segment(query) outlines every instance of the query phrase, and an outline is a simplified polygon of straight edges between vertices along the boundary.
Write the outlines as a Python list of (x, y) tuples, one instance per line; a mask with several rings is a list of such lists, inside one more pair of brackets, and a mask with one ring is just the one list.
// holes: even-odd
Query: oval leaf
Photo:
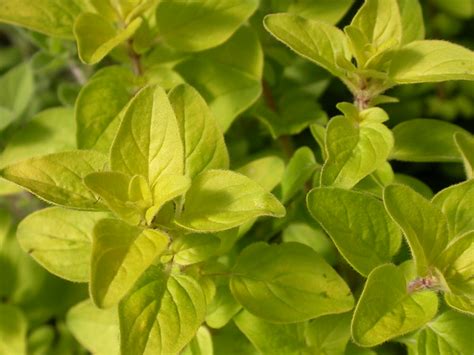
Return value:
[(184, 156), (184, 170), (186, 175), (192, 178), (204, 171), (210, 169), (227, 169), (229, 166), (229, 159), (223, 136), (217, 123), (204, 100), (195, 89), (188, 85), (180, 85), (172, 90), (169, 95), (170, 102), (175, 113), (183, 142)]
[(127, 293), (143, 273), (167, 247), (170, 238), (163, 233), (156, 230), (142, 228), (131, 226), (119, 220), (111, 219), (103, 219), (94, 228), (91, 262), (91, 277), (90, 290), (91, 296), (96, 305), (102, 308), (107, 308), (119, 302), (122, 297)]
[(180, 0), (169, 0), (160, 2), (156, 10), (158, 31), (162, 39), (170, 46), (183, 51), (201, 51), (219, 45), (228, 39), (237, 29), (256, 9), (258, 5), (258, 0), (228, 0), (224, 2), (220, 1), (206, 0), (197, 0), (184, 2)]
[(53, 207), (38, 211), (27, 216), (19, 225), (16, 234), (21, 247), (39, 263), (50, 272), (69, 281), (80, 282), (88, 282), (90, 278), (90, 258), (92, 247), (92, 240), (93, 228), (98, 221), (109, 216), (109, 213), (77, 211), (65, 209), (58, 207)]
[(172, 174), (182, 174), (184, 169), (183, 148), (175, 115), (164, 90), (158, 87), (145, 87), (132, 100), (128, 106), (111, 149), (110, 161), (112, 170), (123, 173), (130, 176), (141, 175), (147, 179), (151, 187), (161, 175)]
[[(437, 294), (428, 291), (411, 294), (407, 292), (408, 281), (403, 269), (391, 264), (387, 264), (378, 267), (372, 271), (368, 278), (361, 296), (356, 307), (352, 322), (352, 337), (357, 344), (366, 347), (372, 347), (391, 339), (417, 329), (434, 317), (437, 311), (438, 303)], [(414, 276), (411, 269), (410, 276)]]
[(352, 266), (365, 277), (376, 267), (389, 262), (398, 250), (401, 244), (401, 234), (399, 228), (390, 218), (384, 209), (383, 203), (374, 197), (364, 193), (334, 188), (315, 188), (307, 196), (308, 209), (315, 219), (320, 223), (330, 236), (341, 253)]
[(232, 272), (230, 284), (233, 295), (248, 311), (265, 320), (277, 323), (292, 323), (306, 320), (326, 314), (341, 313), (350, 310), (353, 306), (354, 301), (349, 288), (336, 272), (315, 252), (309, 247), (302, 244), (292, 242), (279, 245), (270, 245), (263, 243), (253, 244), (245, 249), (239, 256)]
[(125, 355), (134, 355), (146, 353), (169, 354), (179, 353), (189, 341), (193, 338), (204, 319), (206, 311), (205, 296), (203, 290), (197, 281), (186, 275), (166, 275), (159, 266), (151, 266), (138, 281), (130, 292), (121, 302), (119, 306), (119, 312), (121, 335), (121, 353)]
[(446, 41), (434, 40), (424, 40), (420, 41), (415, 41), (408, 44), (391, 54), (391, 60), (389, 70), (389, 75), (395, 84), (406, 84), (428, 82), (437, 82), (449, 80), (474, 80), (474, 52), (461, 46)]
[(266, 216), (281, 217), (285, 215), (285, 209), (275, 197), (255, 182), (245, 176), (231, 171), (219, 170), (209, 170), (196, 177), (186, 195), (186, 200), (184, 210), (176, 220), (179, 225), (190, 230), (216, 232), (236, 227), (259, 216)]
[(32, 158), (4, 168), (0, 171), (0, 175), (4, 178), (20, 186), (48, 202), (63, 206), (87, 210), (92, 210), (103, 209), (102, 205), (83, 183), (83, 178), (90, 173), (102, 170), (107, 163), (107, 158), (103, 155), (97, 152), (91, 151), (73, 151), (69, 152), (51, 154), (36, 158)]

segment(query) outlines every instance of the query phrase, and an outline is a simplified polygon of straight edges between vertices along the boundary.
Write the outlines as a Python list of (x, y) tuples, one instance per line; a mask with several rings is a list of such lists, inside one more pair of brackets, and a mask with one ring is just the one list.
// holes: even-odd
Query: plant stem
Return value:
[(133, 42), (132, 40), (128, 40), (127, 45), (128, 43), (128, 54), (131, 61), (133, 71), (135, 75), (140, 76), (143, 74), (143, 70), (141, 64), (141, 57), (138, 53), (137, 54), (133, 48)]

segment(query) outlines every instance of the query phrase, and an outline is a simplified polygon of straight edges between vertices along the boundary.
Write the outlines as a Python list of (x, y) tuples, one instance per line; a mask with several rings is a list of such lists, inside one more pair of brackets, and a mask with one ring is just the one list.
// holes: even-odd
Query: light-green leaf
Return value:
[(182, 174), (184, 169), (183, 148), (175, 115), (164, 90), (158, 87), (145, 87), (132, 100), (125, 113), (118, 132), (111, 149), (110, 163), (113, 171), (121, 172), (130, 176), (141, 175), (146, 178), (151, 187), (161, 175), (174, 174)]
[(333, 24), (338, 23), (353, 4), (353, 0), (336, 0), (328, 1), (301, 0), (299, 1), (272, 1), (274, 12), (288, 12), (294, 14), (313, 20), (321, 20)]
[(409, 43), (416, 40), (423, 40), (425, 36), (425, 32), (423, 16), (422, 9), (419, 0), (398, 0), (398, 5), (400, 10), (400, 14), (402, 30), (402, 44)]
[(121, 353), (125, 355), (132, 355), (148, 353), (167, 354), (179, 353), (194, 336), (204, 319), (206, 311), (205, 296), (203, 290), (197, 281), (188, 275), (168, 275), (158, 266), (151, 266), (138, 281), (134, 287), (119, 305), (119, 313), (121, 333)]
[(469, 231), (474, 230), (474, 180), (470, 180), (465, 182), (451, 186), (437, 193), (431, 202), (436, 206), (446, 215), (449, 227), (450, 233), (452, 237), (459, 236)]
[(74, 25), (74, 34), (77, 41), (78, 53), (81, 60), (85, 63), (92, 65), (100, 61), (111, 51), (116, 47), (130, 38), (135, 32), (141, 24), (142, 20), (138, 18), (129, 24), (122, 30), (118, 31), (112, 23), (101, 15), (87, 12), (78, 16)]
[(270, 33), (297, 53), (329, 71), (336, 76), (340, 76), (344, 74), (343, 69), (337, 64), (342, 61), (349, 61), (351, 57), (345, 36), (343, 32), (337, 28), (324, 22), (320, 21), (308, 20), (302, 17), (291, 14), (275, 14), (265, 17), (264, 22), (265, 27)]
[(359, 124), (351, 119), (341, 116), (334, 117), (328, 124), (325, 137), (327, 159), (322, 169), (321, 178), (321, 185), (326, 186), (331, 185), (348, 189), (352, 187), (365, 177), (373, 172), (385, 163), (393, 146), (393, 137), (391, 132), (382, 122), (389, 118), (383, 110), (376, 108), (371, 108), (360, 113), (361, 117), (365, 116), (369, 119), (364, 120)]
[(265, 243), (255, 243), (245, 249), (239, 256), (233, 269), (230, 284), (233, 295), (249, 312), (267, 321), (278, 323), (291, 323), (303, 321), (326, 314), (341, 313), (349, 310), (353, 307), (354, 301), (349, 288), (336, 272), (312, 249), (302, 244), (289, 242), (279, 245), (269, 245)]
[(392, 218), (401, 228), (407, 240), (413, 255), (419, 276), (426, 276), (436, 260), (449, 243), (450, 238), (447, 219), (440, 209), (432, 204), (422, 196), (407, 186), (401, 185), (390, 185), (384, 189), (384, 200), (385, 206), (389, 214)]
[(8, 71), (7, 73), (0, 77), (0, 87), (3, 88), (0, 94), (0, 131), (6, 127), (23, 113), (27, 107), (32, 97), (34, 90), (34, 81), (33, 72), (30, 63), (26, 62), (19, 65)]
[(4, 178), (22, 187), (48, 202), (68, 207), (87, 210), (92, 210), (103, 209), (102, 205), (83, 183), (83, 178), (90, 173), (102, 170), (108, 161), (105, 156), (97, 152), (91, 151), (70, 151), (72, 152), (57, 153), (27, 160), (5, 167), (0, 171), (0, 175)]
[(300, 354), (307, 348), (305, 340), (305, 323), (285, 324), (276, 324), (267, 322), (259, 318), (244, 310), (237, 315), (234, 319), (237, 326), (262, 354)]
[(94, 229), (91, 262), (91, 276), (90, 289), (91, 297), (95, 304), (101, 308), (108, 308), (118, 303), (150, 265), (158, 258), (168, 245), (169, 237), (161, 231), (131, 226), (119, 220), (111, 219), (105, 219), (98, 222)]
[(438, 303), (437, 295), (433, 292), (427, 291), (409, 294), (407, 290), (408, 280), (414, 276), (414, 269), (408, 264), (398, 267), (392, 264), (385, 264), (374, 269), (369, 276), (361, 296), (356, 307), (352, 322), (352, 337), (357, 344), (366, 347), (372, 347), (391, 339), (417, 329), (434, 317), (437, 311)]
[(143, 216), (141, 212), (132, 205), (128, 204), (129, 200), (128, 190), (130, 182), (130, 178), (124, 174), (115, 172), (99, 172), (88, 174), (84, 179), (84, 184), (93, 192), (98, 196), (105, 205), (120, 218), (133, 225), (138, 225), (141, 221)]
[(10, 138), (5, 148), (0, 156), (0, 165), (1, 167), (15, 163), (25, 159), (47, 154), (75, 149), (75, 132), (74, 115), (72, 110), (64, 108), (52, 108), (41, 112), (36, 115)]
[(394, 148), (391, 154), (391, 158), (396, 160), (416, 162), (459, 162), (463, 159), (453, 139), (453, 135), (457, 133), (469, 133), (462, 128), (448, 122), (432, 119), (413, 119), (405, 122), (401, 123), (394, 127), (393, 132), (395, 140)]
[(281, 217), (285, 215), (285, 208), (276, 198), (257, 183), (243, 175), (231, 171), (219, 170), (207, 170), (196, 177), (186, 195), (185, 209), (176, 221), (181, 227), (196, 231), (216, 232), (236, 227), (259, 216), (266, 216)]
[(471, 353), (474, 348), (474, 339), (472, 336), (472, 329), (474, 329), (474, 318), (452, 311), (446, 311), (431, 321), (417, 334), (416, 343), (417, 355), (441, 354), (446, 355), (461, 355)]
[(131, 71), (126, 68), (115, 66), (111, 66), (98, 71), (82, 88), (76, 101), (75, 110), (75, 116), (77, 124), (77, 140), (78, 148), (83, 149), (94, 149), (108, 154), (110, 146), (118, 128), (119, 122), (119, 114), (132, 97), (135, 87), (136, 81)]
[(413, 41), (391, 54), (391, 62), (389, 68), (389, 75), (392, 81), (396, 84), (406, 84), (428, 82), (437, 82), (449, 80), (474, 80), (474, 52), (459, 45), (444, 41), (436, 40)]
[(18, 307), (13, 305), (0, 303), (0, 354), (5, 354), (26, 355), (26, 350), (27, 344), (26, 340), (28, 324), (27, 320), (21, 309)]
[(341, 253), (352, 266), (362, 275), (367, 276), (375, 267), (389, 262), (398, 250), (401, 244), (401, 234), (399, 228), (390, 218), (384, 209), (383, 203), (376, 198), (364, 193), (334, 188), (315, 188), (307, 196), (308, 208), (313, 216), (323, 227), (328, 233)]
[(360, 30), (373, 48), (373, 55), (381, 51), (401, 44), (402, 38), (402, 27), (399, 8), (396, 0), (366, 0), (352, 20), (351, 25)]
[(223, 135), (217, 123), (204, 100), (195, 89), (188, 85), (180, 85), (172, 90), (169, 95), (170, 102), (175, 113), (183, 142), (184, 156), (184, 173), (191, 178), (208, 169), (227, 169), (229, 166), (229, 158)]
[(29, 215), (19, 224), (16, 235), (22, 248), (40, 264), (50, 272), (65, 279), (76, 282), (88, 282), (90, 278), (90, 258), (92, 247), (92, 234), (94, 226), (98, 221), (109, 216), (107, 213), (78, 211), (65, 209), (58, 207), (53, 207), (38, 211)]
[(307, 341), (314, 353), (324, 355), (328, 355), (333, 354), (342, 355), (350, 338), (350, 328), (352, 313), (348, 313), (327, 315), (325, 316), (319, 317), (309, 322), (306, 331), (306, 335)]
[(460, 133), (454, 133), (454, 137), (456, 145), (462, 156), (466, 173), (467, 179), (474, 179), (474, 136), (468, 134)]
[(281, 181), (281, 189), (282, 203), (288, 202), (299, 190), (303, 188), (305, 183), (309, 180), (317, 165), (313, 152), (307, 147), (301, 147), (294, 153), (289, 162)]
[(71, 39), (73, 38), (73, 24), (77, 16), (82, 12), (88, 9), (87, 2), (82, 0), (39, 0), (32, 2), (28, 0), (3, 0), (0, 4), (0, 22), (4, 22), (24, 27), (50, 36)]
[(213, 347), (212, 336), (208, 328), (201, 326), (198, 330), (195, 336), (186, 348), (183, 350), (182, 355), (214, 355)]
[(177, 64), (175, 69), (186, 82), (198, 90), (208, 104), (223, 133), (227, 130), (235, 118), (254, 103), (261, 94), (261, 80), (263, 69), (263, 52), (256, 32), (250, 26), (244, 26), (237, 31), (229, 40), (217, 47), (197, 54)]
[(201, 51), (218, 45), (226, 41), (251, 14), (255, 11), (258, 5), (258, 0), (228, 0), (224, 2), (213, 0), (197, 0), (191, 1), (169, 0), (160, 2), (156, 10), (156, 20), (160, 37), (163, 40), (169, 45), (177, 49), (190, 52)]
[(75, 337), (83, 346), (96, 355), (112, 355), (119, 354), (119, 345), (120, 341), (118, 313), (116, 307), (105, 310), (97, 308), (89, 299), (78, 304), (71, 308), (67, 314), (66, 321), (68, 327)]
[(241, 310), (242, 306), (236, 301), (231, 292), (228, 284), (226, 283), (217, 287), (215, 295), (211, 301), (208, 306), (206, 318), (206, 324), (213, 328), (222, 328)]
[(264, 188), (268, 191), (272, 191), (281, 181), (285, 170), (285, 165), (282, 159), (277, 156), (270, 155), (265, 157), (254, 160), (238, 168), (236, 171), (246, 176), (260, 184)]
[(220, 245), (220, 239), (211, 234), (188, 234), (178, 238), (172, 245), (172, 248), (175, 253), (173, 260), (178, 264), (183, 265), (189, 265), (201, 262), (215, 255)]

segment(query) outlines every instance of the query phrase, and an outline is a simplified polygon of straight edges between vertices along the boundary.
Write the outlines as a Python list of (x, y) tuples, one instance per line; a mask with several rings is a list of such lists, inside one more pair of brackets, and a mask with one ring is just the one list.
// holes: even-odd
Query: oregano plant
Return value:
[[(473, 352), (474, 306), (474, 137), (468, 123), (450, 117), (411, 115), (408, 96), (426, 95), (427, 111), (456, 94), (454, 115), (473, 117), (474, 107), (468, 98), (474, 77), (474, 42), (443, 40), (442, 22), (426, 15), (437, 11), (446, 18), (472, 18), (473, 6), (454, 12), (441, 0), (428, 4), (414, 0), (282, 0), (37, 0), (1, 0), (0, 5), (0, 38), (4, 31), (8, 44), (0, 53), (0, 109), (0, 354), (183, 354), (187, 355), (254, 354), (469, 354)], [(421, 166), (437, 167), (427, 175), (416, 169)]]

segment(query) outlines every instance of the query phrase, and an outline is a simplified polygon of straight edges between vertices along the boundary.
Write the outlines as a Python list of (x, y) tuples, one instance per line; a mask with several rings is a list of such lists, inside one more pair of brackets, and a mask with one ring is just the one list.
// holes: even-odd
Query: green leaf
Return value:
[(98, 14), (86, 12), (78, 16), (74, 25), (74, 34), (77, 41), (78, 51), (79, 57), (83, 62), (91, 65), (99, 62), (111, 51), (116, 47), (130, 38), (142, 23), (142, 19), (136, 19), (123, 29), (119, 31), (115, 28), (114, 24), (102, 16)]
[(187, 193), (184, 211), (176, 220), (177, 224), (189, 230), (215, 232), (233, 228), (260, 216), (284, 217), (285, 209), (277, 199), (258, 184), (245, 176), (231, 171), (219, 170), (207, 170), (196, 177)]
[(462, 156), (466, 173), (467, 179), (471, 179), (474, 178), (474, 136), (468, 134), (460, 133), (455, 133), (454, 136), (455, 143)]
[(453, 139), (453, 135), (457, 133), (467, 133), (464, 129), (448, 122), (432, 119), (412, 119), (399, 124), (393, 129), (393, 133), (395, 140), (395, 144), (391, 156), (392, 159), (415, 162), (459, 162), (463, 159)]
[(447, 303), (451, 305), (451, 301), (454, 301), (452, 305), (455, 309), (472, 314), (474, 314), (474, 261), (472, 257), (474, 250), (474, 230), (471, 231), (453, 240), (439, 257), (437, 264), (443, 276), (445, 282), (448, 289), (445, 293)]
[(438, 304), (437, 296), (434, 292), (426, 291), (409, 294), (407, 290), (408, 281), (414, 274), (413, 270), (406, 271), (410, 265), (405, 264), (406, 268), (389, 264), (385, 264), (374, 269), (369, 276), (361, 296), (356, 307), (352, 322), (352, 337), (357, 344), (366, 347), (371, 347), (382, 343), (388, 340), (415, 330), (422, 326), (436, 315)]
[(178, 353), (194, 336), (204, 319), (206, 311), (205, 296), (203, 290), (197, 281), (188, 275), (168, 275), (158, 266), (151, 266), (138, 281), (130, 292), (121, 302), (119, 306), (119, 312), (121, 335), (121, 353), (125, 355), (131, 354), (156, 353), (161, 354)]
[(288, 202), (298, 191), (304, 187), (305, 182), (309, 180), (317, 165), (313, 152), (307, 147), (301, 147), (292, 156), (287, 166), (281, 182), (281, 189), (282, 203)]
[(271, 2), (275, 11), (273, 12), (287, 12), (301, 16), (311, 20), (321, 20), (331, 24), (334, 24), (340, 21), (353, 4), (353, 0), (334, 0), (329, 2), (323, 1), (304, 0), (300, 1), (283, 1), (280, 0)]
[(373, 49), (373, 55), (391, 47), (400, 45), (402, 40), (402, 26), (399, 8), (396, 0), (366, 0), (352, 20), (351, 25), (359, 30), (366, 38)]
[(307, 341), (310, 346), (313, 353), (320, 354), (343, 354), (350, 337), (350, 328), (352, 313), (344, 313), (342, 314), (335, 314), (319, 317), (309, 322), (306, 331), (306, 335)]
[(210, 332), (205, 326), (201, 326), (198, 330), (195, 337), (192, 340), (187, 347), (183, 350), (182, 355), (213, 355), (214, 353), (213, 348), (212, 337)]
[(156, 11), (156, 20), (160, 37), (164, 41), (172, 47), (181, 50), (190, 52), (201, 51), (218, 45), (226, 41), (250, 16), (257, 8), (258, 4), (258, 0), (229, 0), (222, 2), (207, 0), (197, 0), (190, 2), (185, 2), (178, 0), (169, 0), (159, 2)]
[(384, 111), (378, 108), (373, 108), (361, 112), (362, 122), (358, 124), (352, 120), (342, 116), (336, 116), (329, 123), (327, 127), (325, 140), (327, 159), (322, 169), (321, 178), (321, 183), (324, 187), (330, 185), (350, 189), (366, 176), (370, 174), (383, 165), (388, 157), (393, 145), (393, 137), (391, 132), (382, 122), (389, 118)]
[(276, 323), (292, 323), (306, 320), (326, 314), (340, 313), (350, 310), (353, 306), (354, 301), (351, 292), (340, 276), (315, 252), (307, 246), (297, 243), (287, 243), (279, 245), (270, 245), (263, 243), (255, 243), (245, 249), (239, 256), (233, 269), (230, 284), (231, 290), (235, 298), (251, 313), (265, 320)]
[(458, 311), (467, 313), (471, 315), (474, 315), (474, 300), (472, 296), (467, 295), (465, 296), (461, 295), (457, 295), (450, 293), (445, 293), (444, 297), (447, 304), (452, 308)]
[(108, 153), (110, 146), (118, 128), (119, 122), (119, 114), (132, 97), (136, 87), (136, 81), (131, 71), (126, 68), (115, 66), (111, 66), (100, 70), (91, 78), (81, 90), (76, 102), (75, 109), (75, 116), (77, 124), (77, 144), (80, 149), (94, 149), (104, 153)]
[(337, 250), (332, 242), (321, 227), (314, 224), (312, 224), (301, 222), (295, 222), (290, 224), (283, 230), (282, 239), (285, 242), (296, 242), (301, 243), (310, 247), (320, 255), (331, 265), (335, 265), (338, 258)]
[(95, 304), (101, 308), (108, 308), (118, 303), (150, 265), (161, 255), (168, 245), (169, 237), (162, 232), (151, 229), (147, 229), (131, 226), (119, 220), (105, 219), (98, 222), (94, 229), (91, 262), (91, 274), (90, 291), (91, 297)]
[(0, 353), (5, 354), (26, 355), (26, 338), (28, 325), (27, 320), (20, 308), (16, 306), (2, 303), (0, 306)]
[(228, 284), (226, 283), (217, 287), (215, 296), (211, 301), (208, 306), (206, 318), (206, 324), (213, 328), (219, 329), (225, 326), (243, 307), (236, 301), (231, 292)]
[(448, 223), (451, 236), (459, 236), (469, 231), (474, 230), (474, 180), (470, 180), (459, 184), (451, 186), (437, 193), (431, 202), (442, 211), (447, 218)]
[(220, 245), (220, 239), (213, 235), (209, 234), (187, 234), (175, 240), (172, 245), (172, 249), (175, 253), (173, 260), (176, 263), (182, 265), (190, 265), (204, 261), (215, 255)]
[(107, 162), (106, 157), (99, 153), (92, 151), (70, 151), (72, 152), (57, 153), (27, 160), (5, 167), (0, 171), (0, 175), (4, 178), (22, 187), (48, 202), (63, 206), (87, 210), (94, 210), (101, 209), (102, 206), (96, 198), (87, 188), (83, 182), (83, 178), (90, 173), (103, 169)]
[(229, 165), (229, 159), (223, 135), (217, 123), (204, 100), (195, 89), (188, 85), (180, 85), (172, 90), (169, 95), (170, 102), (175, 113), (183, 142), (184, 156), (184, 171), (186, 175), (192, 178), (204, 171), (210, 169), (228, 169)]
[(312, 21), (296, 15), (288, 14), (276, 14), (265, 17), (264, 22), (265, 28), (280, 41), (287, 45), (298, 54), (312, 61), (327, 70), (332, 74), (336, 76), (340, 76), (344, 75), (344, 70), (337, 64), (344, 61), (349, 61), (351, 57), (344, 33), (340, 30), (333, 26), (321, 21)]
[(73, 35), (72, 31), (75, 18), (82, 12), (88, 8), (86, 1), (80, 0), (71, 1), (69, 0), (38, 0), (34, 2), (27, 0), (2, 0), (0, 7), (0, 22), (3, 22), (24, 27), (50, 36), (68, 39), (72, 39)]
[(186, 82), (198, 90), (208, 104), (222, 131), (226, 131), (236, 117), (252, 105), (261, 96), (261, 80), (263, 68), (263, 52), (257, 35), (251, 27), (243, 26), (229, 40), (217, 47), (192, 56), (176, 65), (175, 69)]
[(428, 199), (431, 199), (434, 195), (430, 187), (420, 180), (409, 175), (408, 175), (397, 173), (394, 177), (393, 183), (398, 184), (406, 185), (408, 186), (420, 194), (424, 197)]
[(99, 172), (88, 174), (84, 179), (84, 184), (101, 199), (104, 204), (120, 218), (135, 226), (140, 223), (143, 217), (139, 210), (129, 203), (129, 196), (128, 191), (130, 183), (130, 178), (124, 174), (113, 172)]
[(267, 105), (262, 102), (256, 109), (254, 114), (268, 129), (274, 139), (283, 135), (294, 135), (300, 133), (311, 124), (325, 124), (327, 121), (327, 115), (315, 101), (313, 96), (299, 94), (289, 95), (287, 99), (278, 101), (278, 112), (271, 110)]
[(12, 226), (12, 217), (10, 213), (7, 209), (3, 208), (0, 208), (0, 251), (2, 250), (4, 242), (6, 241), (9, 233)]
[(113, 171), (120, 172), (130, 176), (141, 175), (146, 178), (151, 186), (162, 175), (183, 173), (183, 148), (175, 115), (164, 90), (158, 87), (145, 87), (133, 98), (124, 114), (120, 127), (111, 149), (110, 163)]
[(28, 106), (32, 97), (34, 90), (34, 81), (33, 72), (30, 63), (26, 62), (15, 67), (0, 77), (0, 85), (3, 89), (0, 93), (0, 131), (6, 127), (23, 113)]
[(68, 311), (66, 319), (67, 325), (75, 337), (83, 346), (94, 354), (99, 355), (111, 355), (119, 353), (119, 324), (117, 308), (112, 308), (105, 310), (97, 308), (89, 299), (76, 305)]
[(264, 188), (268, 191), (272, 191), (281, 181), (285, 170), (285, 165), (282, 159), (277, 156), (270, 155), (262, 158), (256, 159), (242, 166), (235, 171), (246, 176), (260, 184)]
[(389, 214), (392, 218), (401, 228), (409, 244), (416, 266), (419, 276), (426, 276), (434, 262), (446, 247), (448, 245), (450, 238), (446, 216), (442, 213), (440, 209), (432, 204), (422, 196), (411, 189), (407, 186), (401, 185), (390, 185), (384, 189), (384, 200), (385, 206)]
[(391, 60), (389, 70), (389, 75), (392, 81), (396, 84), (406, 84), (426, 82), (437, 82), (451, 80), (474, 80), (474, 52), (466, 48), (449, 42), (436, 40), (425, 40), (421, 41), (415, 41), (408, 44), (391, 54)]
[(402, 39), (401, 44), (405, 44), (414, 41), (419, 40), (423, 40), (425, 36), (425, 32), (422, 8), (418, 0), (398, 0), (401, 21), (402, 31)]
[(244, 310), (237, 315), (234, 319), (237, 326), (262, 354), (300, 354), (307, 348), (304, 335), (305, 327), (305, 323), (285, 324), (275, 324), (267, 322), (259, 318)]
[(308, 209), (313, 216), (323, 227), (331, 237), (339, 251), (354, 269), (366, 277), (376, 266), (390, 262), (392, 258), (397, 252), (401, 244), (401, 237), (399, 228), (392, 221), (384, 209), (383, 202), (367, 194), (335, 188), (315, 188), (307, 196)]
[(471, 353), (474, 348), (474, 341), (472, 335), (472, 330), (474, 327), (474, 318), (451, 311), (446, 311), (427, 324), (417, 335), (416, 340), (416, 344), (417, 354), (422, 355), (436, 354), (457, 355), (467, 354)]
[(88, 282), (90, 277), (90, 258), (92, 242), (92, 232), (95, 224), (101, 219), (108, 217), (108, 213), (78, 211), (65, 209), (58, 207), (52, 207), (35, 212), (29, 215), (19, 224), (16, 235), (22, 248), (40, 264), (50, 272), (62, 278), (76, 282)]
[(64, 108), (52, 108), (41, 112), (36, 115), (10, 138), (5, 148), (0, 156), (0, 165), (1, 167), (18, 162), (22, 160), (42, 155), (75, 149), (75, 133), (74, 114), (72, 110)]

